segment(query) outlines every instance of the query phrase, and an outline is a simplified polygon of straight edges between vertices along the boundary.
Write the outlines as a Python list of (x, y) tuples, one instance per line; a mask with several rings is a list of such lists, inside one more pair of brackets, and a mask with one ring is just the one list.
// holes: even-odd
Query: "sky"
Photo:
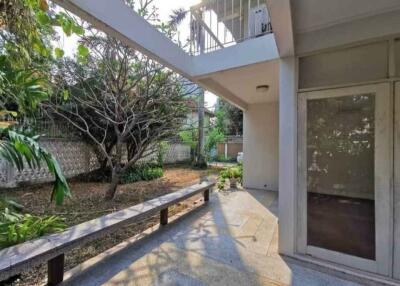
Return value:
[[(170, 16), (174, 10), (181, 8), (188, 10), (191, 6), (195, 5), (201, 2), (201, 0), (154, 0), (153, 4), (158, 8), (160, 20), (164, 22), (168, 21)], [(76, 49), (78, 37), (74, 35), (68, 37), (59, 31), (60, 39), (57, 45), (63, 48), (65, 55), (70, 57), (74, 56)], [(189, 21), (188, 19), (180, 25), (178, 29), (180, 37), (182, 42), (189, 37)], [(206, 106), (211, 109), (213, 108), (217, 100), (217, 96), (209, 92), (206, 92), (205, 95)]]

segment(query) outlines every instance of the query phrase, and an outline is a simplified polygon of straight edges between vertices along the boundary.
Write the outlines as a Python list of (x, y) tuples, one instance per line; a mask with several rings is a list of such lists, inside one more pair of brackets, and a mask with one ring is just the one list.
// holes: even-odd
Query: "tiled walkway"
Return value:
[(138, 242), (126, 242), (80, 266), (70, 273), (65, 285), (175, 285), (246, 285), (302, 285), (306, 286), (321, 285), (335, 285), (354, 286), (358, 284), (350, 282), (287, 262), (278, 255), (277, 250), (278, 239), (277, 214), (277, 194), (272, 192), (248, 190), (213, 194), (209, 204), (191, 212), (184, 217)]

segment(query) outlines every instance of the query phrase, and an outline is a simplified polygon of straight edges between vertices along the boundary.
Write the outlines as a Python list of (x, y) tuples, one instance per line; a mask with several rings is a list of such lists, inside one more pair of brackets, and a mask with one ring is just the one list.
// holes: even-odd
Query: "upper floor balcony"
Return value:
[[(205, 89), (224, 98), (242, 109), (247, 109), (248, 105), (265, 100), (264, 96), (256, 91), (256, 87), (260, 85), (270, 85), (272, 94), (276, 94), (279, 76), (279, 58), (293, 54), (292, 41), (287, 35), (291, 35), (291, 25), (286, 25), (290, 18), (289, 0), (274, 1), (270, 0), (203, 0), (199, 4), (192, 7), (184, 14), (190, 28), (188, 37), (190, 45), (184, 50), (167, 36), (141, 16), (127, 6), (123, 0), (116, 0), (111, 2), (107, 0), (54, 0), (61, 6), (95, 26), (100, 30), (120, 40), (140, 52), (146, 55), (201, 86)], [(276, 100), (278, 96), (270, 96), (267, 100)], [(244, 80), (247, 84), (243, 85)]]
[(249, 39), (258, 37), (272, 33), (272, 27), (270, 17), (267, 6), (266, 0), (203, 0), (202, 2), (190, 8), (190, 55), (196, 55), (208, 53), (231, 46)]

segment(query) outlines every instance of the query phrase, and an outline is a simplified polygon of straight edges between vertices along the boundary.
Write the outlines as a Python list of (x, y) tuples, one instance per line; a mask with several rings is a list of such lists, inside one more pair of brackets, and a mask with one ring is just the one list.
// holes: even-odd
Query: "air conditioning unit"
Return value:
[(248, 25), (249, 33), (249, 37), (256, 37), (264, 34), (271, 31), (270, 19), (267, 7), (265, 4), (263, 4), (249, 10), (249, 20)]

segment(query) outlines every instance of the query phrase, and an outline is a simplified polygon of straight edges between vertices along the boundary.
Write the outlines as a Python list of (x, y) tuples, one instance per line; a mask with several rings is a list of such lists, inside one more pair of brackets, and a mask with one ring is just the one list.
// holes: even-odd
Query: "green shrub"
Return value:
[(63, 219), (57, 216), (32, 216), (34, 215), (20, 213), (18, 210), (22, 209), (22, 206), (13, 201), (4, 199), (0, 199), (0, 249), (21, 243), (44, 235), (64, 230), (66, 226)]
[(167, 151), (169, 146), (168, 142), (164, 141), (159, 143), (158, 142), (157, 157), (157, 163), (159, 167), (162, 167), (164, 165), (165, 155)]
[(155, 164), (144, 164), (131, 168), (126, 172), (123, 175), (121, 179), (121, 183), (124, 184), (132, 183), (140, 181), (148, 181), (153, 180), (159, 178), (163, 176), (163, 170), (159, 165)]
[(0, 248), (3, 248), (18, 244), (44, 235), (64, 230), (66, 226), (63, 219), (57, 216), (42, 217), (38, 216), (33, 216), (29, 214), (21, 214), (10, 212), (5, 212), (2, 214), (3, 218), (0, 222)]
[(214, 158), (215, 163), (216, 162), (229, 163), (236, 163), (237, 159), (233, 157), (226, 157), (223, 155), (219, 155)]

